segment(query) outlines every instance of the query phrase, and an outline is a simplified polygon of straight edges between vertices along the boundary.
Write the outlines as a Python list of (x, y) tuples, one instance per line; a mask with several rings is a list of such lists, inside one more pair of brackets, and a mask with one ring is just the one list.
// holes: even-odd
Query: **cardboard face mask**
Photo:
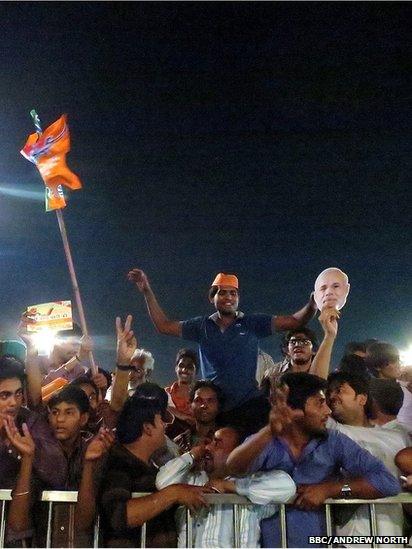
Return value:
[(326, 307), (333, 307), (339, 310), (345, 305), (347, 297), (349, 293), (350, 287), (347, 276), (344, 272), (337, 268), (328, 268), (321, 272), (318, 276), (315, 282), (314, 293), (314, 298), (317, 306), (320, 311)]

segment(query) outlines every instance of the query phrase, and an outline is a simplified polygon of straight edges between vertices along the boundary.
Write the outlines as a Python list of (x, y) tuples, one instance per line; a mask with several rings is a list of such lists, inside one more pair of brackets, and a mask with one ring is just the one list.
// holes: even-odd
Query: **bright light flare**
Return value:
[(8, 187), (4, 186), (0, 186), (0, 194), (1, 194), (18, 198), (33, 200), (38, 201), (44, 201), (44, 192), (38, 191), (32, 191), (19, 188)]
[(40, 356), (49, 356), (55, 344), (56, 340), (56, 332), (49, 330), (43, 330), (33, 334), (31, 334), (31, 338)]
[(412, 366), (412, 344), (410, 344), (408, 348), (399, 351), (400, 359), (404, 367), (405, 366)]

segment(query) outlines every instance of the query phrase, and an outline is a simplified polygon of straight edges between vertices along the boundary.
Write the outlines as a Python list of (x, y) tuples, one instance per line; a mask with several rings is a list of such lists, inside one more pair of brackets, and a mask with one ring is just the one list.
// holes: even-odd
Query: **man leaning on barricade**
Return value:
[[(289, 373), (282, 376), (281, 385), (273, 388), (271, 409), (268, 425), (250, 437), (230, 454), (227, 464), (230, 474), (242, 474), (279, 469), (288, 473), (297, 484), (297, 496), (293, 505), (286, 509), (287, 543), (289, 547), (321, 546), (321, 544), (309, 544), (309, 539), (325, 535), (326, 525), (323, 503), (329, 498), (347, 498), (348, 491), (351, 498), (371, 499), (395, 495), (400, 491), (399, 483), (379, 460), (346, 436), (335, 430), (327, 430), (326, 424), (331, 412), (326, 403), (326, 381), (316, 376), (305, 373)], [(277, 515), (261, 522), (263, 547), (281, 547), (281, 533)], [(346, 477), (341, 476), (342, 469), (346, 472)]]

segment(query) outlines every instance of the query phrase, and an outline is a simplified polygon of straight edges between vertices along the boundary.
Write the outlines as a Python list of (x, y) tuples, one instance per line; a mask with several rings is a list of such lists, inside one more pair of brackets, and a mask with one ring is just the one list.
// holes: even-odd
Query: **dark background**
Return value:
[[(146, 270), (162, 305), (172, 318), (184, 319), (211, 311), (205, 298), (208, 287), (219, 270), (238, 274), (241, 286), (241, 309), (250, 312), (289, 313), (306, 303), (316, 275), (327, 266), (338, 266), (349, 274), (352, 290), (343, 313), (333, 364), (337, 364), (345, 342), (376, 336), (405, 348), (412, 339), (411, 242), (410, 4), (406, 3), (176, 2), (0, 3), (0, 138), (0, 336), (13, 338), (19, 313), (29, 304), (73, 297), (54, 212), (44, 214), (42, 181), (35, 168), (18, 153), (33, 128), (28, 112), (35, 106), (45, 127), (67, 112), (73, 145), (67, 162), (83, 181), (84, 189), (71, 194), (65, 216), (90, 330), (97, 340), (96, 355), (103, 366), (111, 369), (114, 359), (114, 316), (133, 313), (140, 344), (154, 352), (156, 380), (167, 383), (173, 376), (174, 353), (183, 342), (156, 334), (147, 316), (142, 298), (126, 280), (127, 270), (135, 265)], [(262, 348), (279, 357), (279, 336), (264, 340)], [(322, 333), (316, 319), (310, 324)]]

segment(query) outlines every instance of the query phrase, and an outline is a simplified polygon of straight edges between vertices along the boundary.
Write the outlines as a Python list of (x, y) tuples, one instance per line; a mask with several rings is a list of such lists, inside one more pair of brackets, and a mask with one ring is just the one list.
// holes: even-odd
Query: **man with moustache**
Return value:
[[(325, 514), (322, 506), (327, 498), (357, 498), (370, 499), (396, 495), (400, 489), (398, 481), (391, 475), (382, 462), (345, 435), (335, 430), (325, 428), (331, 411), (326, 402), (326, 381), (318, 376), (302, 372), (284, 374), (271, 396), (272, 406), (268, 425), (247, 439), (230, 454), (227, 461), (228, 472), (235, 475), (280, 469), (290, 474), (298, 487), (294, 504), (286, 510), (288, 547), (319, 546), (310, 542), (309, 537), (324, 536), (326, 531)], [(280, 547), (279, 517), (275, 516), (261, 521), (263, 547)], [(346, 474), (345, 478), (340, 474), (343, 469)]]
[(225, 405), (221, 422), (236, 425), (246, 433), (251, 433), (264, 424), (268, 409), (267, 403), (259, 391), (255, 380), (259, 340), (272, 335), (275, 331), (296, 329), (306, 324), (315, 313), (315, 305), (312, 299), (300, 310), (291, 315), (283, 316), (275, 316), (264, 314), (245, 314), (238, 310), (239, 300), (239, 285), (237, 275), (220, 273), (215, 277), (209, 290), (209, 301), (217, 311), (209, 316), (198, 317), (182, 321), (169, 319), (158, 303), (145, 273), (139, 269), (134, 269), (128, 273), (129, 280), (136, 284), (139, 291), (144, 295), (149, 314), (155, 326), (160, 333), (179, 337), (199, 343), (200, 367), (201, 377), (213, 380), (223, 391), (225, 398)]
[[(156, 488), (161, 489), (169, 485), (183, 482), (200, 486), (207, 485), (217, 492), (234, 493), (248, 497), (256, 505), (252, 506), (241, 506), (239, 510), (239, 522), (244, 526), (239, 533), (241, 547), (259, 547), (260, 529), (259, 524), (262, 519), (271, 516), (276, 510), (274, 503), (285, 503), (295, 496), (296, 487), (290, 476), (282, 471), (272, 471), (238, 479), (226, 477), (226, 461), (228, 456), (239, 443), (239, 432), (230, 426), (215, 430), (212, 440), (206, 445), (202, 444), (194, 447), (190, 451), (170, 461), (159, 469), (156, 479)], [(192, 527), (192, 547), (233, 547), (233, 505), (218, 504), (199, 511)], [(186, 514), (184, 508), (178, 508), (176, 515), (178, 534), (178, 547), (186, 547)]]

